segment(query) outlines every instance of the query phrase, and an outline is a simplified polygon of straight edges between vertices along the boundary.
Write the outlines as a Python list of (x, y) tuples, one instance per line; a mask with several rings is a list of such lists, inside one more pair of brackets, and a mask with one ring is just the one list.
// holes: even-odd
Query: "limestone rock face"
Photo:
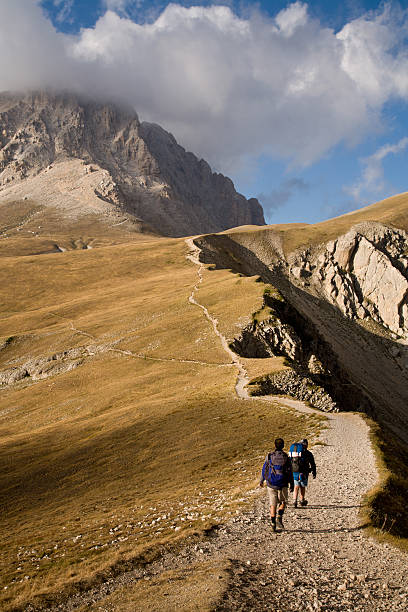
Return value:
[(101, 183), (93, 187), (93, 193), (104, 202), (143, 221), (154, 230), (165, 235), (178, 236), (218, 231), (244, 224), (264, 225), (262, 208), (256, 199), (249, 200), (235, 191), (232, 181), (220, 174), (214, 173), (205, 161), (184, 150), (169, 133), (156, 124), (141, 123), (133, 109), (81, 99), (74, 95), (38, 92), (22, 95), (0, 94), (0, 195), (6, 197), (8, 189), (22, 182), (47, 172), (68, 160), (82, 160), (87, 174), (98, 170), (105, 173)]
[(391, 228), (372, 222), (355, 226), (346, 234), (324, 246), (317, 255), (299, 254), (291, 264), (292, 276), (310, 286), (336, 306), (350, 319), (365, 319), (370, 318), (399, 336), (405, 336), (408, 331), (408, 237), (404, 231)]
[(307, 375), (307, 372), (298, 373), (292, 370), (288, 370), (266, 375), (264, 378), (249, 386), (251, 396), (264, 395), (288, 395), (301, 401), (308, 401), (312, 406), (325, 412), (338, 412), (339, 410), (336, 404), (332, 399), (329, 394), (325, 392), (323, 388), (316, 385), (314, 381)]
[(253, 324), (243, 330), (241, 337), (235, 339), (231, 346), (232, 349), (242, 355), (254, 357), (265, 357), (277, 355), (283, 355), (295, 360), (301, 360), (303, 356), (302, 345), (301, 341), (292, 326), (284, 323), (275, 317), (274, 319), (265, 321), (260, 324)]
[[(252, 379), (248, 387), (252, 394), (284, 393), (303, 399), (324, 410), (354, 410), (365, 412), (380, 422), (382, 426), (406, 444), (408, 439), (408, 235), (406, 231), (371, 220), (353, 226), (343, 235), (340, 231), (335, 239), (287, 254), (279, 245), (273, 230), (212, 235), (199, 237), (194, 242), (201, 247), (202, 261), (242, 274), (257, 275), (274, 289), (265, 293), (265, 305), (273, 311), (271, 318), (254, 325), (256, 318), (230, 346), (245, 358), (278, 356), (285, 355), (284, 370), (279, 361), (274, 362), (269, 375)], [(295, 333), (288, 333), (288, 324)]]

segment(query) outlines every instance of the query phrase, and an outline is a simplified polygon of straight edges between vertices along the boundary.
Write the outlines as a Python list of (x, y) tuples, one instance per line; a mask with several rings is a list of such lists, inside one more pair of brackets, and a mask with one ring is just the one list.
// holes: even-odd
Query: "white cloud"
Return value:
[(379, 14), (371, 14), (349, 23), (337, 34), (309, 17), (306, 3), (292, 3), (273, 19), (256, 12), (244, 19), (237, 16), (226, 6), (199, 6), (186, 8), (176, 4), (169, 5), (154, 22), (140, 25), (125, 16), (127, 0), (104, 0), (108, 9), (92, 28), (84, 29), (75, 37), (57, 33), (34, 0), (0, 0), (0, 90), (45, 86), (72, 88), (101, 95), (116, 96), (134, 105), (142, 119), (154, 121), (173, 132), (181, 143), (226, 172), (240, 161), (264, 153), (303, 166), (318, 160), (340, 142), (355, 143), (378, 125), (383, 104), (394, 96), (408, 100), (408, 60), (406, 44), (408, 12), (387, 7)]
[(106, 9), (114, 11), (119, 13), (126, 14), (128, 7), (132, 6), (134, 8), (140, 8), (143, 4), (143, 0), (103, 0), (102, 4)]
[(62, 23), (69, 19), (72, 20), (72, 16), (70, 19), (72, 8), (73, 8), (74, 0), (54, 0), (53, 5), (59, 9), (56, 17), (57, 21)]
[(360, 93), (370, 105), (382, 105), (389, 97), (402, 96), (405, 100), (408, 96), (408, 61), (406, 44), (408, 32), (408, 12), (390, 5), (386, 5), (383, 12), (372, 19), (362, 17), (346, 25), (338, 35), (338, 39), (343, 42), (344, 48), (342, 67), (349, 74), (356, 84)]
[(282, 10), (276, 17), (275, 20), (280, 32), (286, 37), (291, 37), (297, 28), (306, 25), (307, 21), (307, 5), (300, 2), (295, 2), (286, 9)]
[(345, 188), (346, 193), (352, 196), (356, 202), (360, 202), (366, 199), (370, 200), (373, 197), (381, 197), (385, 189), (384, 171), (383, 166), (383, 161), (388, 155), (392, 154), (396, 155), (406, 150), (408, 146), (408, 137), (404, 137), (398, 142), (394, 144), (387, 144), (378, 149), (374, 154), (362, 160), (363, 170), (360, 179), (354, 185)]
[(57, 88), (72, 83), (75, 79), (75, 68), (67, 57), (65, 46), (69, 38), (57, 33), (43, 14), (37, 1), (29, 0), (0, 0), (0, 91), (9, 90), (50, 86), (52, 84)]

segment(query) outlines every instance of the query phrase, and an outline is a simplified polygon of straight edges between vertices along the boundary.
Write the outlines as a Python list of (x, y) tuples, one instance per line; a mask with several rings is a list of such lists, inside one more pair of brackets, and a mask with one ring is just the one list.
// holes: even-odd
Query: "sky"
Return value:
[(156, 122), (173, 134), (182, 146), (208, 161), (214, 170), (230, 176), (241, 194), (260, 199), (268, 223), (317, 222), (356, 209), (408, 189), (408, 2), (383, 2), (364, 0), (318, 0), (287, 2), (279, 0), (209, 2), (205, 0), (175, 2), (136, 0), (0, 0), (0, 91), (46, 87), (61, 88), (124, 101), (135, 108), (141, 120)]

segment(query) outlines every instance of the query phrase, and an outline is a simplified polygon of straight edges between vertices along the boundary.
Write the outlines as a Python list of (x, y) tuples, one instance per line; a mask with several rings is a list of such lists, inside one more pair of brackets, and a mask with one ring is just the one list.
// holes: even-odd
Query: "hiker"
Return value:
[(315, 480), (316, 476), (316, 467), (313, 454), (308, 449), (308, 439), (304, 439), (299, 442), (292, 444), (289, 451), (289, 455), (291, 462), (294, 482), (293, 499), (295, 508), (298, 508), (298, 496), (300, 491), (300, 506), (305, 506), (309, 503), (305, 498), (305, 494), (308, 483), (308, 477), (311, 472)]
[[(259, 486), (262, 487), (265, 480), (267, 483), (267, 488), (270, 505), (270, 513), (273, 532), (276, 532), (276, 528), (285, 529), (282, 520), (285, 508), (288, 501), (288, 484), (292, 493), (294, 485), (291, 462), (287, 454), (283, 451), (284, 445), (284, 440), (278, 437), (275, 441), (275, 450), (267, 455), (262, 469), (262, 473)], [(278, 516), (276, 519), (276, 513), (278, 507)]]

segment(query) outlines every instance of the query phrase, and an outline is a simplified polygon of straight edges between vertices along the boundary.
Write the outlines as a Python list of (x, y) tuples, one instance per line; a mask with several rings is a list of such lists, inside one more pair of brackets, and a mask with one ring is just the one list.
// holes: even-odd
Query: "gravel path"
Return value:
[(239, 528), (234, 543), (228, 541), (232, 534), (226, 528), (220, 537), (226, 540), (229, 555), (237, 560), (237, 576), (232, 582), (236, 586), (225, 595), (225, 600), (218, 610), (232, 610), (269, 609), (294, 611), (303, 608), (309, 610), (408, 610), (408, 587), (406, 583), (407, 555), (389, 546), (365, 537), (359, 515), (361, 495), (376, 483), (377, 477), (373, 452), (368, 437), (368, 427), (359, 415), (343, 413), (329, 416), (329, 427), (323, 434), (322, 439), (327, 445), (313, 448), (318, 470), (318, 479), (312, 481), (308, 491), (309, 505), (304, 509), (295, 509), (291, 504), (285, 515), (285, 531), (274, 535), (270, 529), (267, 506), (264, 502), (259, 502), (248, 516), (242, 519), (244, 531)]
[[(375, 484), (377, 477), (373, 452), (368, 437), (368, 427), (359, 415), (347, 413), (329, 414), (329, 426), (323, 433), (321, 439), (325, 444), (312, 448), (317, 464), (317, 479), (311, 481), (307, 495), (310, 504), (305, 508), (295, 509), (291, 503), (284, 516), (285, 531), (275, 533), (271, 531), (266, 492), (261, 491), (251, 510), (235, 518), (215, 531), (196, 545), (187, 547), (177, 554), (167, 553), (159, 560), (146, 567), (125, 573), (53, 609), (58, 610), (74, 610), (83, 605), (99, 603), (95, 609), (111, 612), (111, 607), (104, 607), (103, 597), (117, 588), (156, 577), (164, 571), (189, 567), (196, 562), (230, 560), (230, 585), (215, 610), (219, 612), (271, 610), (278, 612), (305, 610), (348, 611), (408, 611), (407, 555), (387, 544), (382, 544), (365, 536), (359, 513), (362, 494)], [(312, 410), (299, 402), (282, 400), (302, 411)]]
[[(184, 563), (192, 563), (196, 556), (202, 560), (228, 558), (232, 560), (231, 583), (217, 611), (257, 610), (294, 611), (300, 610), (356, 611), (374, 610), (395, 611), (408, 609), (408, 587), (406, 579), (407, 555), (386, 544), (382, 544), (364, 535), (359, 513), (362, 495), (376, 483), (377, 477), (374, 456), (368, 436), (368, 427), (359, 415), (342, 413), (329, 416), (329, 428), (323, 432), (322, 441), (327, 445), (313, 448), (319, 474), (308, 490), (309, 506), (296, 510), (291, 503), (284, 516), (285, 531), (274, 534), (271, 530), (265, 492), (255, 504), (253, 510), (224, 527), (210, 540), (184, 553)], [(296, 405), (302, 411), (311, 411), (299, 402), (289, 400), (290, 405)]]
[[(307, 494), (309, 505), (305, 508), (295, 509), (291, 503), (284, 516), (285, 531), (272, 533), (266, 491), (260, 491), (250, 511), (236, 517), (229, 523), (220, 527), (198, 544), (187, 547), (177, 554), (168, 553), (146, 568), (129, 571), (86, 593), (73, 598), (55, 610), (73, 610), (83, 605), (99, 602), (98, 610), (105, 610), (103, 600), (107, 593), (140, 580), (149, 580), (167, 570), (182, 569), (200, 561), (230, 560), (230, 582), (222, 600), (215, 609), (219, 612), (271, 610), (278, 612), (305, 610), (348, 611), (408, 611), (407, 554), (365, 536), (360, 515), (362, 496), (376, 484), (378, 477), (373, 450), (370, 443), (368, 426), (358, 414), (339, 413), (327, 415), (329, 427), (321, 434), (320, 444), (311, 449), (314, 454), (317, 466), (317, 479), (311, 481)], [(203, 309), (205, 315), (213, 325), (215, 334), (223, 340), (217, 328), (217, 323), (195, 297), (201, 278), (201, 267), (198, 271), (199, 280), (190, 297), (190, 302)], [(315, 412), (311, 408), (294, 400), (279, 398), (282, 403), (304, 412)], [(246, 373), (238, 366), (237, 394), (250, 403), (251, 399), (239, 393)], [(191, 260), (199, 266), (193, 243), (189, 241)]]
[(189, 248), (189, 253), (187, 257), (193, 264), (197, 266), (197, 282), (193, 288), (188, 301), (202, 310), (204, 315), (212, 326), (215, 335), (219, 340), (223, 349), (231, 361), (231, 364), (237, 368), (238, 372), (235, 388), (237, 396), (242, 399), (249, 399), (249, 394), (246, 386), (249, 381), (247, 373), (238, 355), (231, 350), (228, 340), (218, 329), (218, 320), (210, 314), (207, 308), (196, 299), (196, 294), (203, 279), (203, 274), (204, 266), (199, 259), (200, 249), (194, 243), (193, 239), (187, 239), (185, 241)]

